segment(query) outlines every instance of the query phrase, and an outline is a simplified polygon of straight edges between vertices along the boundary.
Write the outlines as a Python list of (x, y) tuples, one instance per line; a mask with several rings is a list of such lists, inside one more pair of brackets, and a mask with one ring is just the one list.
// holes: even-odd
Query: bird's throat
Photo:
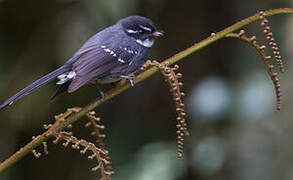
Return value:
[(154, 43), (154, 39), (146, 38), (148, 39), (143, 40), (137, 39), (136, 42), (139, 43), (139, 44), (144, 46), (145, 47), (150, 48)]

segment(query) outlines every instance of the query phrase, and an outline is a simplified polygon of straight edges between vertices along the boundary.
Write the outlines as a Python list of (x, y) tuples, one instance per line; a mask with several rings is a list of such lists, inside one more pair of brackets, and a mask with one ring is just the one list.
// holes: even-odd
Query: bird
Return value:
[[(62, 66), (35, 81), (9, 98), (0, 105), (0, 109), (1, 109), (12, 104), (17, 100), (46, 84), (55, 79), (59, 81), (56, 83), (59, 87), (51, 99), (54, 99), (64, 92), (72, 93), (81, 87), (87, 84), (92, 83), (99, 85), (107, 84), (116, 82), (122, 79), (128, 79), (132, 87), (134, 84), (133, 82), (134, 76), (129, 74), (131, 74), (138, 71), (146, 61), (149, 55), (150, 48), (151, 48), (157, 38), (164, 35), (163, 30), (157, 30), (153, 22), (148, 18), (136, 15), (134, 16), (129, 16), (121, 19), (115, 24), (104, 29), (97, 33), (87, 40), (75, 54)], [(100, 91), (103, 100), (104, 94)]]

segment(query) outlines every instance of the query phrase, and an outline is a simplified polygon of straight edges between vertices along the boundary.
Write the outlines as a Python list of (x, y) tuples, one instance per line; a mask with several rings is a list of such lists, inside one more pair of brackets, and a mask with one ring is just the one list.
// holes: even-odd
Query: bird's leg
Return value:
[(135, 77), (136, 76), (134, 76), (120, 75), (120, 78), (124, 78), (128, 80), (133, 88), (134, 85), (134, 81), (133, 81)]
[(99, 92), (101, 96), (101, 101), (104, 102), (105, 100), (105, 93), (100, 89), (99, 88)]
[(104, 102), (105, 98), (104, 100), (105, 97), (105, 94), (99, 86), (98, 83), (95, 83), (96, 86), (99, 91), (101, 97), (101, 101)]

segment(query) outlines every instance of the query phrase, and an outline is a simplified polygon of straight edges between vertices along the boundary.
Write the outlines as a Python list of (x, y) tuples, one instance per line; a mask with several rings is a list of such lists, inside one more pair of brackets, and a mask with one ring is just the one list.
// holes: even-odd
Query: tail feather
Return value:
[(61, 67), (50, 73), (35, 81), (31, 84), (26, 87), (8, 99), (2, 104), (0, 105), (0, 109), (1, 109), (7, 106), (12, 104), (13, 103), (17, 100), (30, 93), (36, 89), (46, 84), (57, 77), (58, 76), (62, 74), (71, 70), (71, 66), (67, 65), (65, 65)]
[(67, 92), (67, 90), (71, 82), (72, 81), (68, 81), (63, 84), (61, 84), (51, 98), (51, 101), (55, 101), (58, 97), (66, 92)]

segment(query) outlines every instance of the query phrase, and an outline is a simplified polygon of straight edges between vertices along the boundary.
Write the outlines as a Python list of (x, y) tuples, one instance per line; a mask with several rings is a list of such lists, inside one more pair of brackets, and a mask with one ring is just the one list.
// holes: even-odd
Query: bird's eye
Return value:
[(141, 34), (143, 34), (144, 31), (140, 29), (138, 32)]

